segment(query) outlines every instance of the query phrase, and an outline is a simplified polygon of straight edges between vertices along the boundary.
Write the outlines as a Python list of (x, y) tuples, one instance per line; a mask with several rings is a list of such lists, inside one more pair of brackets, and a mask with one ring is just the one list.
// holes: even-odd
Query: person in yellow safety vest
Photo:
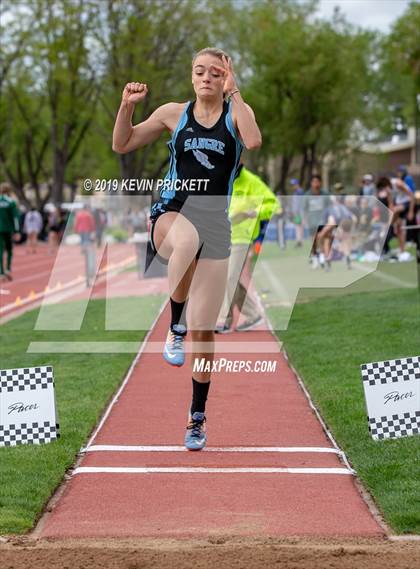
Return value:
[(236, 174), (229, 209), (229, 216), (232, 224), (231, 243), (231, 250), (225, 296), (219, 316), (219, 321), (215, 331), (219, 333), (230, 333), (233, 320), (233, 307), (237, 304), (245, 319), (244, 323), (236, 327), (236, 331), (246, 331), (258, 326), (262, 321), (262, 316), (256, 302), (247, 292), (247, 288), (240, 278), (248, 255), (248, 251), (259, 234), (261, 221), (270, 219), (273, 214), (282, 212), (282, 208), (279, 200), (271, 190), (259, 177), (248, 170), (241, 163)]

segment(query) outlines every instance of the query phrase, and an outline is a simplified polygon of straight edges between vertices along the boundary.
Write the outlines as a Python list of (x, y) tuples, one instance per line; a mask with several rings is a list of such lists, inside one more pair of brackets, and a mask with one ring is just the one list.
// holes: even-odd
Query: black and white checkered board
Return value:
[(363, 364), (361, 370), (368, 414), (368, 425), (371, 436), (376, 440), (395, 438), (420, 434), (420, 357), (410, 357), (410, 358)]
[(59, 424), (52, 425), (48, 420), (42, 423), (35, 422), (27, 424), (25, 423), (8, 425), (7, 427), (0, 425), (0, 440), (2, 446), (15, 446), (21, 444), (39, 444), (51, 442), (53, 440), (59, 438)]
[(6, 391), (10, 392), (15, 390), (22, 391), (28, 389), (35, 390), (39, 388), (47, 388), (50, 383), (54, 385), (53, 376), (53, 369), (49, 366), (45, 366), (41, 367), (12, 369), (10, 370), (0, 370), (0, 393)]
[(420, 433), (420, 411), (412, 413), (407, 412), (399, 415), (393, 415), (390, 417), (384, 416), (377, 419), (368, 417), (369, 425), (369, 429), (373, 438), (380, 439), (400, 437), (414, 435)]
[(55, 400), (53, 368), (49, 366), (39, 366), (41, 367), (0, 370), (0, 447), (27, 444), (43, 444), (59, 438), (59, 426), (57, 420)]
[(410, 358), (371, 363), (361, 365), (362, 379), (370, 385), (374, 385), (378, 383), (384, 384), (389, 383), (395, 383), (401, 381), (408, 381), (414, 379), (420, 379), (420, 357), (412, 357)]

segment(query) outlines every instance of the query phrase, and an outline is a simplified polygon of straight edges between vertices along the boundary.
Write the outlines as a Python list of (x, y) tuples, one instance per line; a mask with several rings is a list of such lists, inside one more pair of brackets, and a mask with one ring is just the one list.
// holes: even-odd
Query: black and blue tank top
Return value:
[[(243, 146), (234, 127), (231, 110), (231, 104), (224, 101), (222, 113), (216, 123), (211, 127), (206, 127), (200, 124), (195, 120), (193, 112), (195, 101), (187, 103), (176, 128), (168, 145), (170, 152), (170, 166), (164, 180), (208, 180), (205, 185), (206, 191), (195, 192), (193, 197), (189, 191), (177, 191), (173, 189), (163, 189), (160, 194), (160, 201), (171, 206), (181, 208), (187, 198), (190, 204), (203, 204), (203, 209), (207, 209), (206, 205), (211, 204), (209, 209), (227, 211), (235, 177), (235, 173), (238, 167)], [(214, 199), (200, 200), (201, 196), (214, 196)], [(189, 198), (194, 197), (194, 201)]]

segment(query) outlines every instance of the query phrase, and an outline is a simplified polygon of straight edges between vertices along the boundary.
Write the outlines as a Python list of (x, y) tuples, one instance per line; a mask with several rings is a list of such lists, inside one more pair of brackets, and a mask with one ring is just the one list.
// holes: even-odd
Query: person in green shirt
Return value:
[(247, 288), (240, 279), (250, 246), (258, 235), (261, 221), (270, 219), (273, 214), (281, 211), (280, 202), (271, 190), (259, 177), (248, 170), (240, 163), (233, 186), (233, 190), (229, 207), (229, 215), (231, 222), (231, 250), (225, 296), (219, 316), (219, 322), (215, 331), (219, 333), (226, 333), (231, 331), (233, 316), (233, 307), (237, 304), (245, 319), (244, 323), (237, 327), (236, 331), (244, 331), (252, 329), (262, 321), (262, 317), (258, 305), (247, 292)]
[[(11, 269), (13, 250), (13, 236), (19, 234), (19, 215), (16, 203), (10, 196), (10, 186), (4, 183), (0, 185), (0, 280), (9, 279), (7, 280), (12, 280)], [(4, 266), (4, 255), (5, 251), (7, 254), (6, 269)]]

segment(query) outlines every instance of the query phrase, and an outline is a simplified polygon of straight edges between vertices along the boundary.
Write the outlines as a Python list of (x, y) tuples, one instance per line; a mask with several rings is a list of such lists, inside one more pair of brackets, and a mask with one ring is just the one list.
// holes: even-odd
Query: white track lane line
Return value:
[(220, 468), (190, 467), (77, 467), (71, 475), (84, 474), (98, 474), (102, 473), (117, 474), (153, 474), (157, 473), (178, 474), (186, 474), (217, 473), (230, 474), (251, 473), (268, 474), (277, 473), (300, 474), (338, 474), (353, 475), (352, 471), (345, 468), (263, 468), (265, 467), (257, 468), (250, 467), (244, 468)]
[[(342, 454), (341, 450), (331, 447), (207, 447), (201, 452), (235, 452), (258, 453), (325, 453)], [(80, 452), (144, 452), (190, 452), (184, 446), (176, 445), (153, 445), (147, 446), (125, 445), (92, 445), (89, 447), (83, 448)]]

